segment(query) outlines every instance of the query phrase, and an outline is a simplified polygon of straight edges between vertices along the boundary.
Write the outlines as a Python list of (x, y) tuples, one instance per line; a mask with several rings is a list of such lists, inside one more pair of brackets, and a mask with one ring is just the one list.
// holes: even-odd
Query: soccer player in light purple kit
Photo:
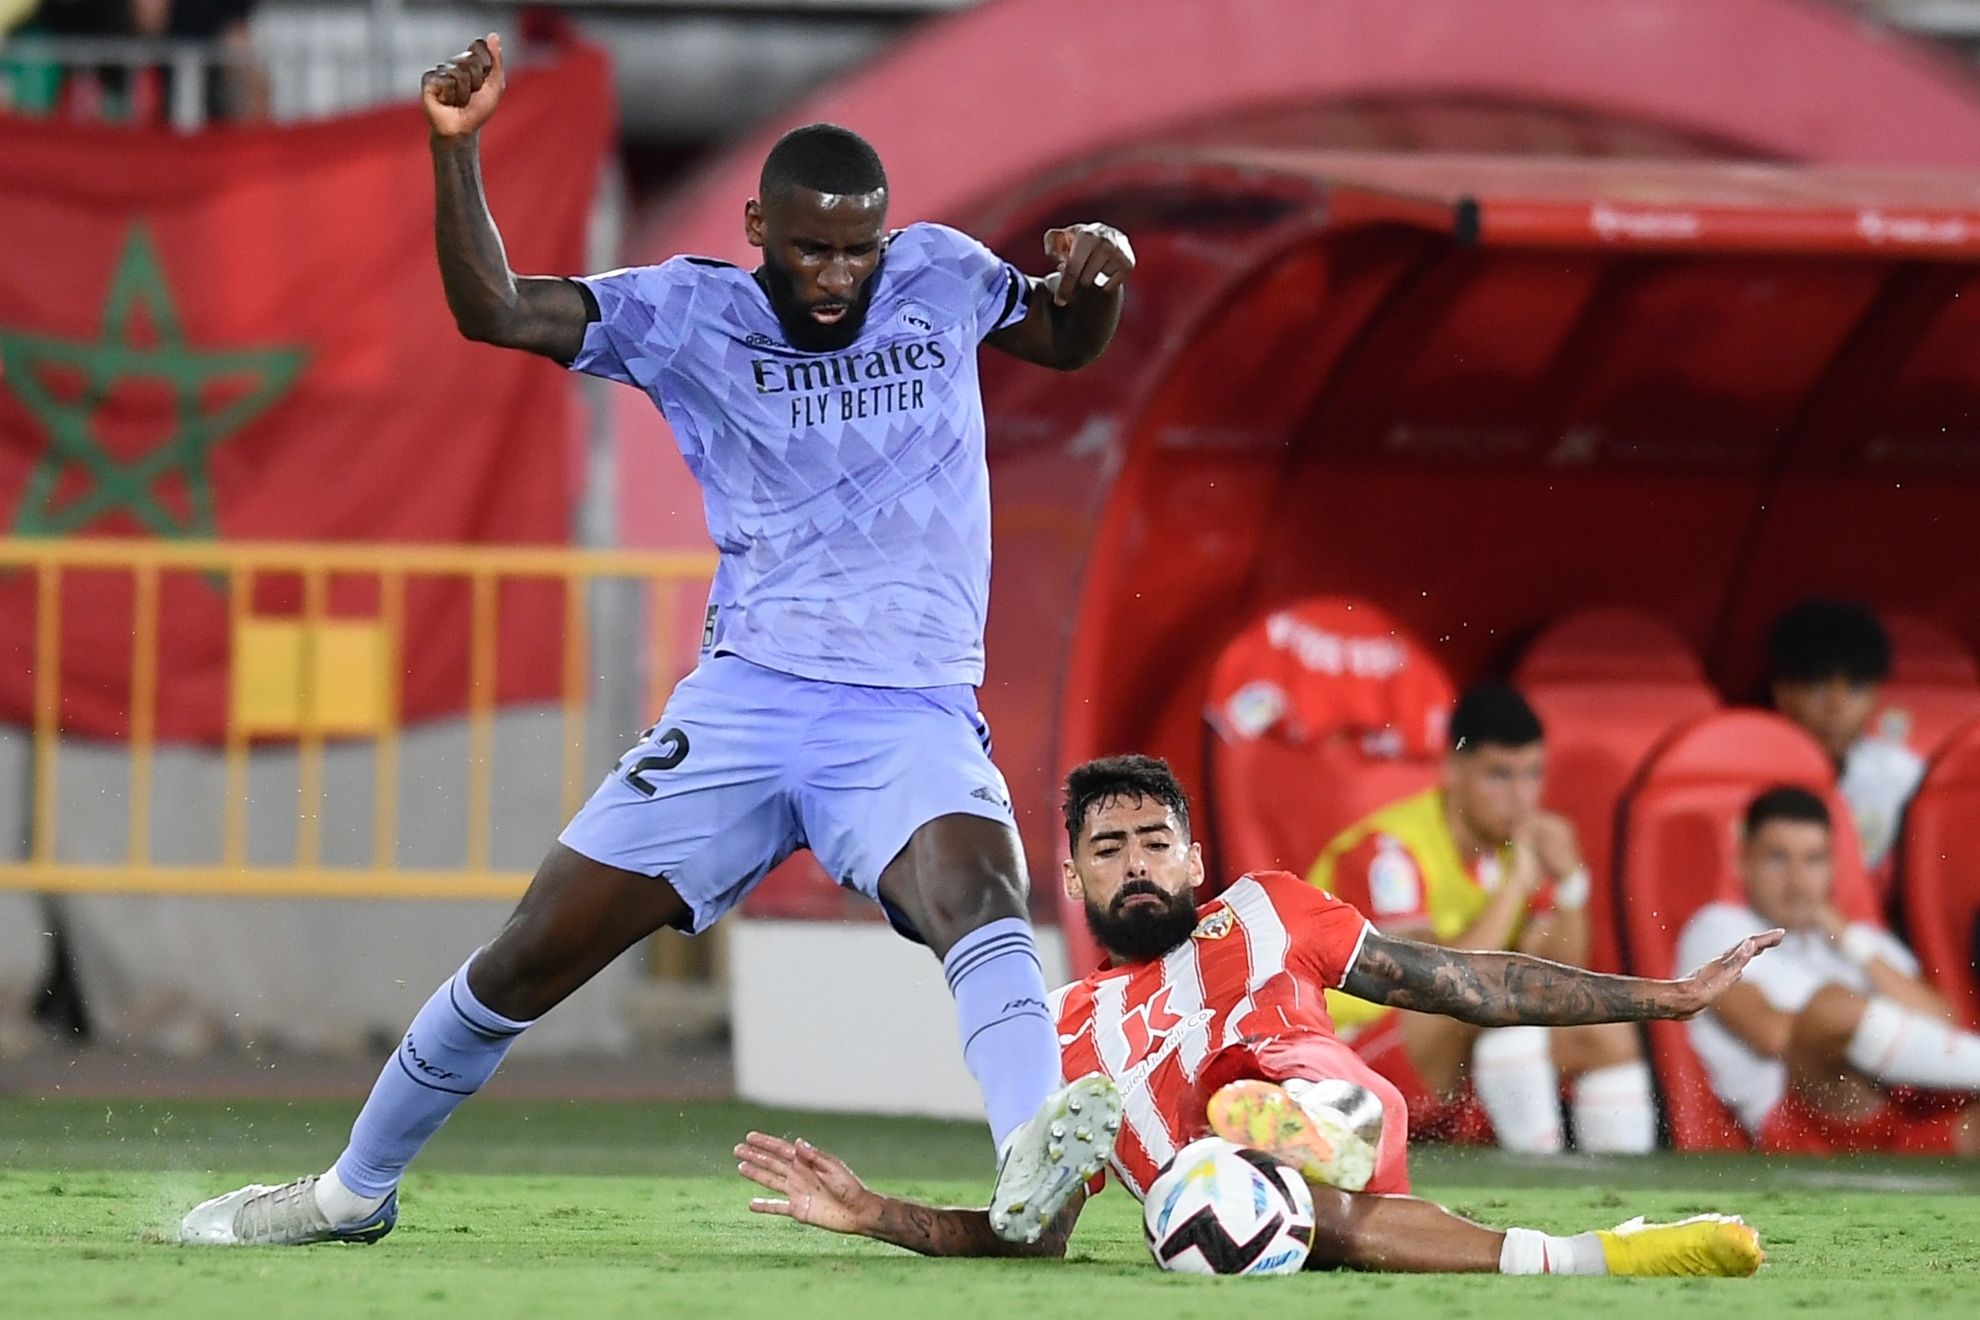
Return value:
[(203, 1203), (184, 1218), (183, 1241), (222, 1244), (376, 1241), (397, 1222), (396, 1183), (426, 1140), (493, 1073), (515, 1036), (632, 945), (664, 926), (703, 931), (790, 853), (808, 846), (837, 881), (880, 901), (890, 921), (941, 957), (999, 1156), (990, 1228), (1014, 1252), (1032, 1243), (1110, 1154), (1120, 1112), (1114, 1084), (1096, 1075), (1060, 1086), (1059, 1053), (1026, 907), (1028, 880), (1006, 790), (976, 706), (989, 575), (989, 501), (976, 347), (983, 342), (1027, 361), (1067, 371), (1094, 361), (1113, 336), (1134, 257), (1125, 235), (1099, 224), (1048, 232), (1057, 274), (1034, 281), (964, 234), (932, 223), (886, 231), (887, 182), (877, 154), (853, 132), (825, 124), (793, 130), (772, 148), (744, 218), (759, 270), (693, 256), (577, 280), (513, 275), (482, 192), (476, 137), (503, 93), (500, 41), (492, 35), (424, 75), (435, 171), (438, 255), (448, 304), (468, 338), (529, 351), (644, 390), (662, 410), (703, 493), (709, 531), (720, 552), (700, 664), (560, 836), (506, 926), (427, 1001), (381, 1075), (334, 1167), (283, 1186), (250, 1186)]

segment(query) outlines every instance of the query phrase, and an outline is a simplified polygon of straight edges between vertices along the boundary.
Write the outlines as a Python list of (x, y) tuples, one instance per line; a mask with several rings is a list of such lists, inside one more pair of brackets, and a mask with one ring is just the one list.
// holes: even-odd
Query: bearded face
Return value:
[(858, 195), (827, 194), (800, 188), (748, 203), (745, 212), (747, 238), (764, 253), (757, 279), (791, 346), (809, 353), (837, 352), (850, 346), (862, 331), (882, 267), (886, 246), (886, 190)]
[(1139, 962), (1157, 959), (1189, 939), (1196, 922), (1195, 894), (1203, 879), (1202, 850), (1190, 839), (1186, 820), (1161, 797), (1125, 787), (1090, 804), (1063, 872), (1068, 895), (1082, 899), (1088, 924), (1097, 942), (1119, 962)]
[(1198, 920), (1193, 892), (1167, 892), (1150, 880), (1129, 880), (1103, 909), (1089, 896), (1084, 904), (1087, 923), (1096, 941), (1120, 961), (1132, 963), (1157, 960), (1188, 940)]
[(862, 281), (850, 299), (827, 296), (809, 299), (801, 295), (794, 277), (766, 251), (761, 273), (761, 284), (790, 346), (804, 353), (826, 353), (840, 351), (850, 346), (860, 336), (878, 280), (870, 277)]

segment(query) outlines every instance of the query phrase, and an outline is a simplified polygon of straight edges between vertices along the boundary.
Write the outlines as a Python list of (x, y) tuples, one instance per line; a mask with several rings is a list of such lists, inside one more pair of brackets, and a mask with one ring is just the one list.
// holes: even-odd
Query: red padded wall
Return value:
[(1528, 647), (1515, 674), (1515, 683), (1539, 713), (1548, 734), (1546, 805), (1573, 822), (1591, 878), (1589, 967), (1606, 971), (1621, 971), (1620, 893), (1616, 881), (1617, 820), (1624, 794), (1654, 749), (1678, 727), (1716, 708), (1719, 698), (1704, 682), (1702, 666), (1682, 637), (1656, 619), (1636, 611), (1603, 608), (1571, 615), (1551, 625)]
[(1908, 812), (1899, 865), (1899, 880), (1907, 934), (1927, 976), (1953, 1004), (1969, 1027), (1980, 1028), (1980, 971), (1975, 968), (1976, 920), (1980, 920), (1980, 724), (1973, 724), (1956, 734), (1935, 759)]

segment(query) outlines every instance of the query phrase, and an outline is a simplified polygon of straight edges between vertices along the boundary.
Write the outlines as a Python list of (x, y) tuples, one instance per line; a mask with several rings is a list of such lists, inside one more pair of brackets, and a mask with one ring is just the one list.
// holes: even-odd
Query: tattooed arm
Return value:
[(1779, 929), (1748, 938), (1685, 978), (1666, 980), (1600, 974), (1516, 953), (1472, 952), (1380, 935), (1371, 927), (1341, 988), (1352, 995), (1387, 1006), (1445, 1015), (1480, 1026), (1563, 1025), (1689, 1017), (1705, 1009), (1739, 980), (1747, 962), (1784, 937)]
[(422, 79), (422, 101), (430, 122), (436, 198), (436, 245), (445, 296), (461, 333), (469, 339), (522, 349), (568, 364), (581, 349), (587, 325), (595, 317), (584, 290), (563, 278), (519, 277), (512, 272), (482, 189), (477, 133), (498, 105), (505, 82), (499, 37), (476, 39), (470, 49), (428, 71)]
[(1037, 1243), (1029, 1245), (1008, 1242), (993, 1233), (986, 1210), (936, 1207), (873, 1193), (880, 1206), (870, 1225), (857, 1230), (862, 1234), (928, 1256), (1017, 1256), (1062, 1257), (1084, 1198), (1083, 1192), (1063, 1211)]
[(735, 1149), (740, 1174), (779, 1196), (752, 1199), (751, 1212), (780, 1216), (839, 1233), (865, 1236), (929, 1256), (1062, 1256), (1085, 1198), (1080, 1192), (1035, 1245), (1009, 1243), (993, 1233), (986, 1210), (936, 1207), (872, 1192), (842, 1161), (801, 1140), (793, 1142), (752, 1131)]

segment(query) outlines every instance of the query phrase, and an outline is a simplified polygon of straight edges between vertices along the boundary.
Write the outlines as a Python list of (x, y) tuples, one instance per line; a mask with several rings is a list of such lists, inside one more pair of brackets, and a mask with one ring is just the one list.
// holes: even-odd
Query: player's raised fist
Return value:
[(474, 41), (469, 49), (433, 67), (422, 76), (422, 102), (435, 137), (463, 137), (475, 133), (494, 112), (504, 90), (505, 76), (499, 35), (492, 34)]
[(1115, 294), (1135, 267), (1135, 259), (1128, 238), (1120, 231), (1104, 224), (1083, 223), (1047, 231), (1044, 240), (1047, 255), (1058, 263), (1054, 286), (1054, 301), (1063, 307), (1074, 297), (1095, 290)]

